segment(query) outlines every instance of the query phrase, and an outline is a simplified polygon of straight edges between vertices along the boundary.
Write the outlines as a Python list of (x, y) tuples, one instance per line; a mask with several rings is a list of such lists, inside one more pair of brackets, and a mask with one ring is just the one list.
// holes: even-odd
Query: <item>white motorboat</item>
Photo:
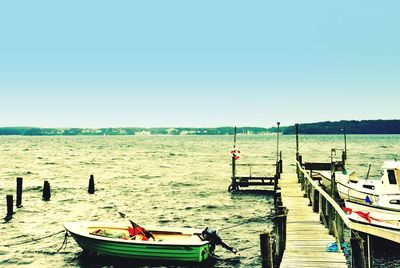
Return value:
[(382, 167), (382, 175), (380, 179), (361, 179), (354, 176), (340, 176), (336, 178), (337, 188), (339, 194), (342, 199), (371, 207), (394, 211), (400, 212), (400, 161), (385, 161)]

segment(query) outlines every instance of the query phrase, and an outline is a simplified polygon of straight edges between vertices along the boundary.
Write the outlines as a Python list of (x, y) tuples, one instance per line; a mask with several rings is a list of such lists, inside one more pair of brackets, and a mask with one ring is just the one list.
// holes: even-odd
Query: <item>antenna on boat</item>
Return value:
[[(347, 159), (347, 141), (346, 128), (344, 125), (343, 127), (342, 131), (343, 129), (344, 139), (344, 147), (343, 158), (343, 162), (345, 162)], [(342, 163), (344, 164), (346, 163)]]
[(368, 170), (366, 178), (367, 181), (370, 173), (371, 165), (372, 164), (369, 164)]

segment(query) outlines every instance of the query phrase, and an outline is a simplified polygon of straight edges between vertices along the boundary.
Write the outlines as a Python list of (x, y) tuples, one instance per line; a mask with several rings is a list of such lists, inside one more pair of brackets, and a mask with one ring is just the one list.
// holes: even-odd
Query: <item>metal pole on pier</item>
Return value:
[(276, 157), (278, 163), (279, 160), (279, 134), (280, 126), (280, 122), (277, 122), (277, 159)]
[(295, 125), (296, 144), (296, 160), (299, 161), (299, 125), (297, 122)]
[[(236, 173), (235, 162), (236, 161), (235, 157), (235, 153), (233, 153), (232, 156), (232, 178), (235, 178)], [(235, 125), (234, 132), (234, 143), (233, 150), (236, 150), (236, 146), (237, 132), (237, 128)]]
[(344, 150), (342, 158), (343, 166), (345, 166), (347, 161), (347, 138), (346, 129), (344, 125), (343, 129), (344, 137)]

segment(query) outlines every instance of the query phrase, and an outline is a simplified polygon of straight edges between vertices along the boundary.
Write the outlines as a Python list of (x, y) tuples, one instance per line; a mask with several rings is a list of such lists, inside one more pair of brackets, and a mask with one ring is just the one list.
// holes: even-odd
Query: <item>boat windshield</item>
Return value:
[(391, 184), (397, 184), (396, 178), (394, 170), (387, 170), (389, 182)]

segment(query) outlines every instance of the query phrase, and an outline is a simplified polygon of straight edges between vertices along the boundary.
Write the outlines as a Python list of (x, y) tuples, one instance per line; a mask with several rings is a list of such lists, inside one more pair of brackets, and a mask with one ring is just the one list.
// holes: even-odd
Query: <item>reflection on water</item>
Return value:
[[(180, 136), (54, 137), (15, 137), (1, 136), (0, 141), (0, 196), (5, 197), (0, 204), (0, 211), (6, 213), (5, 194), (15, 194), (15, 177), (24, 177), (23, 208), (17, 210), (12, 220), (6, 224), (0, 224), (0, 265), (26, 265), (38, 267), (48, 267), (50, 263), (55, 267), (101, 267), (113, 265), (112, 260), (94, 260), (82, 255), (81, 250), (71, 238), (66, 249), (56, 253), (63, 241), (63, 233), (33, 243), (11, 246), (6, 246), (60, 232), (65, 221), (91, 220), (128, 222), (120, 216), (119, 211), (140, 224), (203, 228), (208, 226), (221, 230), (220, 235), (229, 244), (243, 250), (239, 258), (219, 248), (216, 253), (221, 259), (211, 265), (218, 267), (260, 267), (259, 233), (271, 228), (271, 212), (273, 197), (262, 190), (249, 190), (233, 194), (226, 192), (231, 180), (230, 153), (232, 139), (228, 136)], [(372, 164), (371, 175), (379, 176), (379, 170), (383, 160), (400, 156), (400, 136), (374, 136), (348, 135), (349, 168), (354, 169), (360, 174), (367, 174), (368, 164)], [(275, 135), (262, 136), (238, 136), (238, 144), (242, 154), (239, 163), (274, 163), (276, 155)], [(343, 148), (342, 136), (300, 136), (300, 147), (304, 161), (329, 161), (331, 148)], [(283, 152), (284, 172), (294, 172), (295, 136), (282, 136), (280, 148)], [(43, 203), (41, 192), (44, 178), (50, 182), (52, 191), (51, 201)], [(93, 196), (87, 193), (89, 174), (95, 175), (96, 192)], [(274, 167), (270, 167), (269, 173), (274, 173)], [(156, 264), (142, 264), (149, 267)]]

